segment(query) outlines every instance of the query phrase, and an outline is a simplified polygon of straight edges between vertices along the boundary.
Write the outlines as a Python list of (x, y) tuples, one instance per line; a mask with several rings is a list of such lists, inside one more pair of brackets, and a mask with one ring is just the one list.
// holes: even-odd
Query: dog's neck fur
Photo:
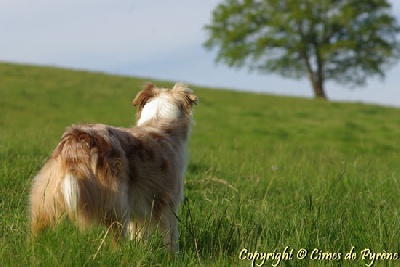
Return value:
[(173, 120), (177, 119), (181, 117), (181, 111), (178, 106), (169, 99), (168, 96), (161, 96), (156, 98), (145, 104), (141, 112), (140, 117), (137, 123), (138, 126), (149, 120), (159, 120), (166, 119)]
[(140, 116), (137, 122), (137, 126), (145, 126), (158, 129), (167, 133), (175, 136), (184, 141), (188, 139), (192, 123), (192, 115), (188, 114), (184, 111), (172, 100), (167, 96), (162, 96), (152, 100), (144, 105), (143, 109), (141, 111)]

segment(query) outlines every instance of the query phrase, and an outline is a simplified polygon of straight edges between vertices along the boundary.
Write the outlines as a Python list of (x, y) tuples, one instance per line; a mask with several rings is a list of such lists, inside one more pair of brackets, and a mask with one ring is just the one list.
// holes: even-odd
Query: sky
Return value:
[[(231, 69), (215, 62), (216, 51), (207, 51), (202, 45), (207, 38), (204, 26), (210, 23), (212, 10), (217, 6), (219, 0), (170, 0), (166, 1), (154, 0), (43, 0), (0, 0), (0, 61), (82, 69), (120, 75), (146, 77), (149, 81), (156, 79), (186, 82), (190, 85), (216, 87), (255, 92), (306, 97), (312, 98), (312, 90), (307, 79), (295, 80), (285, 78), (272, 74), (263, 74), (251, 73), (246, 69)], [(345, 101), (369, 103), (400, 107), (400, 63), (387, 72), (384, 80), (370, 79), (365, 87), (352, 89), (330, 82), (325, 85), (328, 98), (334, 101)], [(395, 15), (400, 21), (400, 0), (390, 0)]]

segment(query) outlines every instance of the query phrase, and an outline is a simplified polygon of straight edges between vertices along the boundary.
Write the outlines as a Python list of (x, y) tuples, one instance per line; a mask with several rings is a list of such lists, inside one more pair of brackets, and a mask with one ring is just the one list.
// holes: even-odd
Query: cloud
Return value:
[(122, 61), (128, 57), (133, 59), (142, 60), (154, 55), (160, 54), (171, 49), (193, 43), (201, 43), (205, 37), (202, 33), (202, 23), (208, 19), (210, 7), (213, 1), (203, 1), (200, 5), (194, 1), (177, 0), (173, 1), (96, 1), (92, 0), (80, 1), (75, 0), (65, 1), (52, 1), (48, 0), (26, 1), (7, 1), (0, 4), (0, 31), (3, 37), (0, 43), (2, 50), (0, 55), (1, 59), (42, 63), (65, 63), (69, 65), (75, 62), (82, 66), (87, 59), (108, 62), (111, 60), (115, 62)]

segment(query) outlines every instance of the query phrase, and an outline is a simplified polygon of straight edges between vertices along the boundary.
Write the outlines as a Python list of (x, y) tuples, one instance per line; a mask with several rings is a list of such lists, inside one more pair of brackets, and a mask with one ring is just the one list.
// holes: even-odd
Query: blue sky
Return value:
[[(207, 34), (202, 28), (210, 22), (212, 9), (220, 2), (216, 0), (170, 0), (166, 1), (148, 0), (67, 0), (63, 1), (45, 0), (0, 0), (0, 60), (5, 61), (93, 70), (116, 74), (164, 79), (175, 81), (184, 81), (190, 84), (210, 86), (269, 93), (312, 97), (312, 92), (307, 79), (297, 80), (285, 79), (273, 74), (260, 74), (250, 73), (245, 69), (236, 70), (214, 63), (215, 52), (206, 51), (202, 46)], [(373, 79), (364, 87), (351, 90), (335, 83), (327, 83), (326, 87), (328, 97), (333, 100), (375, 103), (400, 107), (400, 63), (387, 73), (385, 80)], [(395, 14), (400, 21), (400, 0), (391, 0)]]

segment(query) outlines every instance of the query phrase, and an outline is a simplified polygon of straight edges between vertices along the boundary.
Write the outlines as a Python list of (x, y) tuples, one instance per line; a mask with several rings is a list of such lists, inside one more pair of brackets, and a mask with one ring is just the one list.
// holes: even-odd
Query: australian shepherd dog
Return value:
[(137, 125), (131, 128), (122, 128), (99, 124), (74, 125), (68, 128), (48, 160), (33, 181), (30, 194), (30, 203), (31, 229), (34, 236), (48, 226), (54, 225), (61, 216), (65, 215), (81, 229), (93, 223), (100, 223), (112, 230), (115, 243), (120, 238), (128, 235), (132, 238), (141, 238), (148, 230), (158, 228), (163, 236), (165, 245), (173, 252), (178, 250), (178, 225), (177, 210), (183, 196), (183, 178), (187, 163), (187, 146), (192, 120), (192, 106), (199, 100), (184, 83), (177, 83), (172, 89), (158, 88), (148, 83), (133, 101), (133, 106), (138, 106), (137, 117)]

